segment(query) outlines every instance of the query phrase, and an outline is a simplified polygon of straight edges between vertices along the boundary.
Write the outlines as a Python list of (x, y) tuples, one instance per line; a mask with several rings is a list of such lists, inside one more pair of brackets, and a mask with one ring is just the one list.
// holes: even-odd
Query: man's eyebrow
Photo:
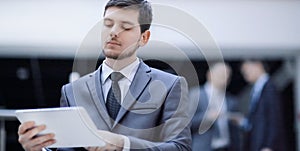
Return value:
[[(126, 24), (134, 26), (135, 26), (139, 25), (130, 21), (121, 21), (122, 24)], [(112, 21), (113, 23), (114, 20), (110, 18), (105, 18), (102, 20), (107, 21)]]
[(122, 21), (121, 20), (122, 24), (126, 24), (133, 25), (133, 26), (137, 24), (134, 23), (129, 21)]
[(104, 21), (114, 21), (112, 19), (108, 18), (104, 18)]

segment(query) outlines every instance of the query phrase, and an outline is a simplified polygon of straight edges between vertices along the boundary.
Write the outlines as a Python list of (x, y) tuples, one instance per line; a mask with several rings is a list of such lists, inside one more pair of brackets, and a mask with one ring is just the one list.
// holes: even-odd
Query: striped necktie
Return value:
[(119, 85), (118, 86), (118, 81), (124, 77), (120, 72), (113, 72), (112, 74), (111, 72), (110, 78), (112, 82), (111, 87), (109, 91), (107, 96), (106, 105), (108, 112), (108, 113), (113, 120), (115, 120), (117, 116), (121, 106), (121, 93)]

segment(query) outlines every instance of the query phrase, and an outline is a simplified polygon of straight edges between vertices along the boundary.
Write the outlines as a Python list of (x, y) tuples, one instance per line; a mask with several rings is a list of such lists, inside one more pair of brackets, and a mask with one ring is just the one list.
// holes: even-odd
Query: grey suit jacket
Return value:
[[(191, 130), (192, 134), (192, 150), (195, 151), (212, 151), (211, 143), (212, 141), (213, 135), (217, 128), (215, 124), (212, 124), (210, 128), (202, 134), (199, 134), (199, 127), (201, 123), (202, 121), (203, 123), (205, 113), (207, 108), (208, 108), (209, 100), (208, 96), (203, 87), (199, 88), (200, 87), (196, 87), (190, 90), (190, 98), (195, 106), (196, 105), (198, 104), (196, 112), (192, 120)], [(240, 149), (240, 145), (238, 127), (234, 125), (235, 124), (229, 122), (229, 131), (231, 144), (228, 146), (230, 151), (239, 151)], [(234, 98), (228, 95), (225, 95), (226, 99), (227, 109), (230, 111), (238, 111), (238, 107), (237, 102)], [(210, 126), (211, 122), (206, 122), (207, 126)]]
[[(83, 106), (88, 112), (98, 129), (105, 130), (124, 135), (128, 137), (130, 141), (130, 146), (131, 150), (148, 150), (179, 151), (191, 150), (191, 137), (189, 124), (188, 124), (192, 116), (188, 111), (189, 105), (190, 105), (187, 92), (187, 84), (184, 78), (177, 76), (152, 68), (141, 62), (127, 94), (124, 99), (123, 103), (115, 122), (112, 124), (105, 105), (105, 101), (100, 83), (101, 67), (94, 72), (79, 79), (72, 83), (65, 85), (62, 89), (61, 106)], [(73, 150), (81, 150), (79, 149), (70, 149)], [(81, 137), (74, 135), (74, 137)]]

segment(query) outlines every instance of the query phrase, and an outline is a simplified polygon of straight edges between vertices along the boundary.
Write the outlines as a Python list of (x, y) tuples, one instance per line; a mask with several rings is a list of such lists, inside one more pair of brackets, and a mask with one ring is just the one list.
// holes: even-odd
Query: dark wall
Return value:
[(0, 80), (1, 82), (0, 89), (2, 96), (2, 103), (5, 108), (14, 109), (27, 108), (50, 107), (59, 106), (60, 91), (60, 87), (68, 82), (68, 77), (72, 69), (72, 59), (40, 59), (32, 58), (24, 59), (20, 59), (0, 58), (0, 70), (1, 68)]
[[(68, 83), (68, 77), (72, 69), (73, 60), (69, 59), (47, 59), (25, 58), (0, 58), (0, 68), (1, 72), (0, 77), (0, 104), (1, 108), (14, 109), (38, 108), (47, 107), (55, 107), (59, 106), (60, 91), (61, 85)], [(17, 141), (18, 137), (17, 135), (17, 131), (19, 123), (18, 121), (7, 121), (5, 125), (6, 127), (7, 137), (6, 150), (11, 151), (19, 151), (23, 150), (20, 145)]]

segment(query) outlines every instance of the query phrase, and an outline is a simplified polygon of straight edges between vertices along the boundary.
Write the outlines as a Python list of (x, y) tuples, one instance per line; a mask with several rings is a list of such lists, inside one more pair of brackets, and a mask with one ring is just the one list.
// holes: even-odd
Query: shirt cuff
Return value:
[(122, 151), (130, 151), (130, 142), (129, 138), (123, 135), (122, 136), (124, 140), (124, 144), (123, 149)]

